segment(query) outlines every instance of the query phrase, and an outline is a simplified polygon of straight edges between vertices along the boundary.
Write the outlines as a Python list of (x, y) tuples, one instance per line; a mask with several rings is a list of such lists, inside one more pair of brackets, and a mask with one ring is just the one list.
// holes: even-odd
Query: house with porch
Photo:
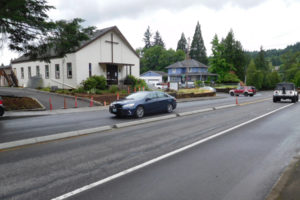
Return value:
[(168, 70), (168, 81), (171, 82), (185, 83), (186, 81), (190, 82), (199, 81), (197, 80), (204, 81), (208, 80), (208, 77), (213, 77), (217, 78), (217, 74), (214, 74), (207, 71), (209, 67), (193, 59), (185, 59), (187, 60), (180, 61), (170, 65), (166, 67)]
[(22, 56), (19, 58), (12, 61), (12, 67), (18, 79), (20, 86), (27, 87), (30, 81), (33, 77), (40, 77), (42, 80), (42, 87), (47, 87), (56, 86), (59, 88), (69, 89), (78, 87), (82, 81), (94, 75), (102, 75), (106, 77), (108, 85), (120, 85), (128, 75), (132, 75), (138, 78), (140, 73), (139, 56), (124, 36), (116, 26), (111, 27), (95, 31), (90, 37), (90, 39), (84, 42), (72, 52), (71, 52), (64, 57), (59, 57), (52, 51), (50, 58), (50, 63), (42, 62), (38, 60), (32, 60), (28, 57)]

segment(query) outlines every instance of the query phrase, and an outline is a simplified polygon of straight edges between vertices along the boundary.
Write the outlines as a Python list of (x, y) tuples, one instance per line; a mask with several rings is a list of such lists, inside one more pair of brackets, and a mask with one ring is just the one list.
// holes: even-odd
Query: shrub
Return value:
[(86, 93), (85, 89), (81, 86), (82, 87), (76, 88), (78, 89), (73, 90), (73, 93)]
[(111, 85), (109, 89), (109, 92), (112, 93), (117, 93), (115, 92), (119, 91), (119, 89), (117, 85)]
[(133, 75), (128, 75), (125, 79), (124, 83), (128, 85), (130, 85), (134, 87), (137, 83), (138, 79), (137, 81), (137, 77), (136, 79)]
[(225, 75), (224, 78), (223, 82), (226, 83), (238, 83), (240, 81), (238, 77), (237, 76), (237, 75), (230, 73), (229, 73)]
[(202, 87), (203, 86), (203, 82), (200, 80), (198, 80), (194, 82), (195, 86), (198, 87)]
[(102, 90), (106, 88), (106, 83), (107, 85), (106, 78), (103, 76), (91, 76), (93, 77), (89, 77), (87, 80), (83, 81), (83, 88), (86, 90), (97, 89)]

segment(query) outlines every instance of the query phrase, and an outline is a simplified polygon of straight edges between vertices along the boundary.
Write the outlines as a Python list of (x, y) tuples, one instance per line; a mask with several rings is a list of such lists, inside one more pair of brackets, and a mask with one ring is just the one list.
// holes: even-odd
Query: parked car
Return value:
[(240, 86), (237, 88), (229, 91), (229, 94), (232, 96), (237, 96), (241, 95), (248, 96), (248, 95), (252, 97), (252, 96), (256, 94), (256, 88), (253, 86)]
[(168, 87), (168, 83), (158, 83), (154, 86), (158, 89), (167, 89)]
[(292, 83), (278, 83), (276, 86), (276, 87), (273, 94), (273, 102), (281, 101), (281, 99), (290, 99), (293, 103), (298, 102), (299, 97), (298, 92), (296, 89), (294, 84)]
[(163, 92), (155, 91), (144, 91), (142, 92), (137, 92), (130, 95), (125, 98), (111, 103), (109, 107), (109, 109), (110, 113), (114, 114), (117, 116), (134, 116), (138, 118), (142, 118), (145, 114), (161, 112), (167, 112), (169, 113), (173, 111), (176, 107), (176, 99), (173, 97)]
[(2, 97), (0, 95), (0, 116), (3, 116), (4, 112), (5, 112), (4, 109)]

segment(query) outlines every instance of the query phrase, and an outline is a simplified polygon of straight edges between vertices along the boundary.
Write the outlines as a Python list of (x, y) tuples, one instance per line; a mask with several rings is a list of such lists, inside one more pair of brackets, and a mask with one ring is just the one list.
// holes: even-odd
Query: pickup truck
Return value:
[(253, 86), (240, 86), (237, 88), (229, 91), (229, 94), (232, 96), (237, 96), (241, 95), (248, 96), (248, 95), (252, 97), (252, 96), (256, 94), (256, 88)]

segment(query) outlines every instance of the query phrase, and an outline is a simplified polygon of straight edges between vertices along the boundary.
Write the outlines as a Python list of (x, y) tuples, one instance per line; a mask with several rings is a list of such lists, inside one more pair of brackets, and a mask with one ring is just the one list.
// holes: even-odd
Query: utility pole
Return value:
[[(190, 54), (189, 56), (190, 50), (190, 37), (188, 37), (187, 49), (186, 60), (189, 60), (190, 58)], [(189, 66), (187, 66), (185, 74), (185, 80), (186, 88), (188, 88), (188, 80), (187, 82), (188, 76)]]

